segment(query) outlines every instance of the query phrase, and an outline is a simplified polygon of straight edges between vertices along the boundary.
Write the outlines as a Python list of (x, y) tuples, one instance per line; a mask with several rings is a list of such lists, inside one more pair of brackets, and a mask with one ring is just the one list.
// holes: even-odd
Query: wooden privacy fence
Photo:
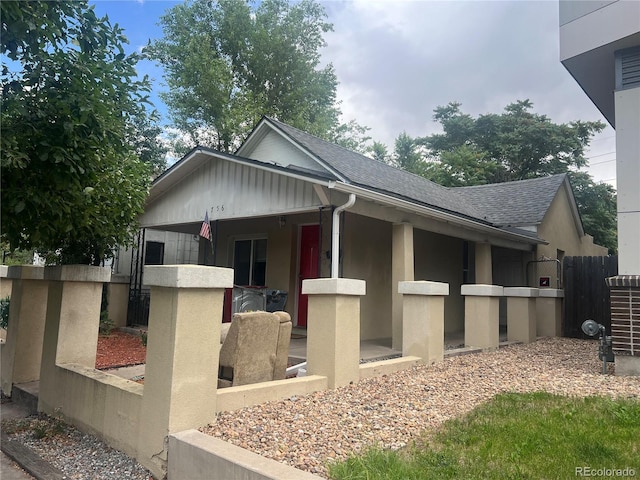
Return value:
[(605, 326), (610, 335), (611, 318), (610, 311), (610, 296), (609, 289), (605, 282), (606, 278), (617, 275), (618, 271), (618, 256), (612, 256), (588, 257), (584, 256), (568, 256), (563, 259), (564, 309), (563, 336), (578, 338), (588, 338), (581, 330), (582, 323), (587, 319), (591, 319)]

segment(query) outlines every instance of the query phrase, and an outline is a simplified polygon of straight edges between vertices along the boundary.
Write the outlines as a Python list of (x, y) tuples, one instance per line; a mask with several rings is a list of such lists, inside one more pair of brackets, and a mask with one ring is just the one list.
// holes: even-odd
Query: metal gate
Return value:
[(146, 230), (142, 229), (137, 235), (131, 253), (131, 261), (128, 308), (127, 313), (127, 326), (148, 326), (150, 297), (150, 289), (142, 289), (143, 283), (143, 279), (145, 238)]

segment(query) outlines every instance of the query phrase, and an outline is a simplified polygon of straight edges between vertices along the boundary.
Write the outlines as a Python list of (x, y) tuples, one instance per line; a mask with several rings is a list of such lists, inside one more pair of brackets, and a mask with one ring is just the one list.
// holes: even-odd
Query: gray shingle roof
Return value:
[(536, 237), (536, 235), (513, 227), (540, 224), (558, 190), (566, 178), (566, 174), (505, 183), (466, 187), (447, 188), (421, 177), (372, 159), (321, 139), (269, 117), (265, 117), (272, 125), (344, 177), (349, 183), (470, 218), (507, 230)]
[(374, 190), (468, 217), (485, 222), (484, 214), (453, 189), (444, 187), (417, 175), (412, 174), (331, 143), (273, 119), (266, 117), (274, 126), (340, 174), (351, 184)]
[(464, 198), (484, 213), (493, 224), (503, 226), (514, 226), (533, 225), (541, 223), (557, 192), (566, 178), (566, 173), (551, 176), (504, 183), (465, 187), (459, 187), (454, 189)]

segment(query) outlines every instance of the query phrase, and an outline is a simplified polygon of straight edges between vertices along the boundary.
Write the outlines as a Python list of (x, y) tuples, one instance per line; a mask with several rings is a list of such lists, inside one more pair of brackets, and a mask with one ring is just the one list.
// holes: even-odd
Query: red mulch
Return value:
[(96, 363), (96, 369), (105, 369), (116, 368), (145, 363), (146, 357), (146, 347), (142, 344), (141, 335), (134, 335), (119, 331), (114, 331), (108, 336), (99, 335), (98, 340)]

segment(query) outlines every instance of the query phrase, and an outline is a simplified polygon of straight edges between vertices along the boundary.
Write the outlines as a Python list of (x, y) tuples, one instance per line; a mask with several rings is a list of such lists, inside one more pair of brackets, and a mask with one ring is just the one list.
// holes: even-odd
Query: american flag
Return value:
[(208, 212), (209, 211), (205, 212), (205, 217), (200, 230), (199, 235), (209, 240), (210, 240), (211, 236), (211, 233), (209, 220), (208, 216)]

